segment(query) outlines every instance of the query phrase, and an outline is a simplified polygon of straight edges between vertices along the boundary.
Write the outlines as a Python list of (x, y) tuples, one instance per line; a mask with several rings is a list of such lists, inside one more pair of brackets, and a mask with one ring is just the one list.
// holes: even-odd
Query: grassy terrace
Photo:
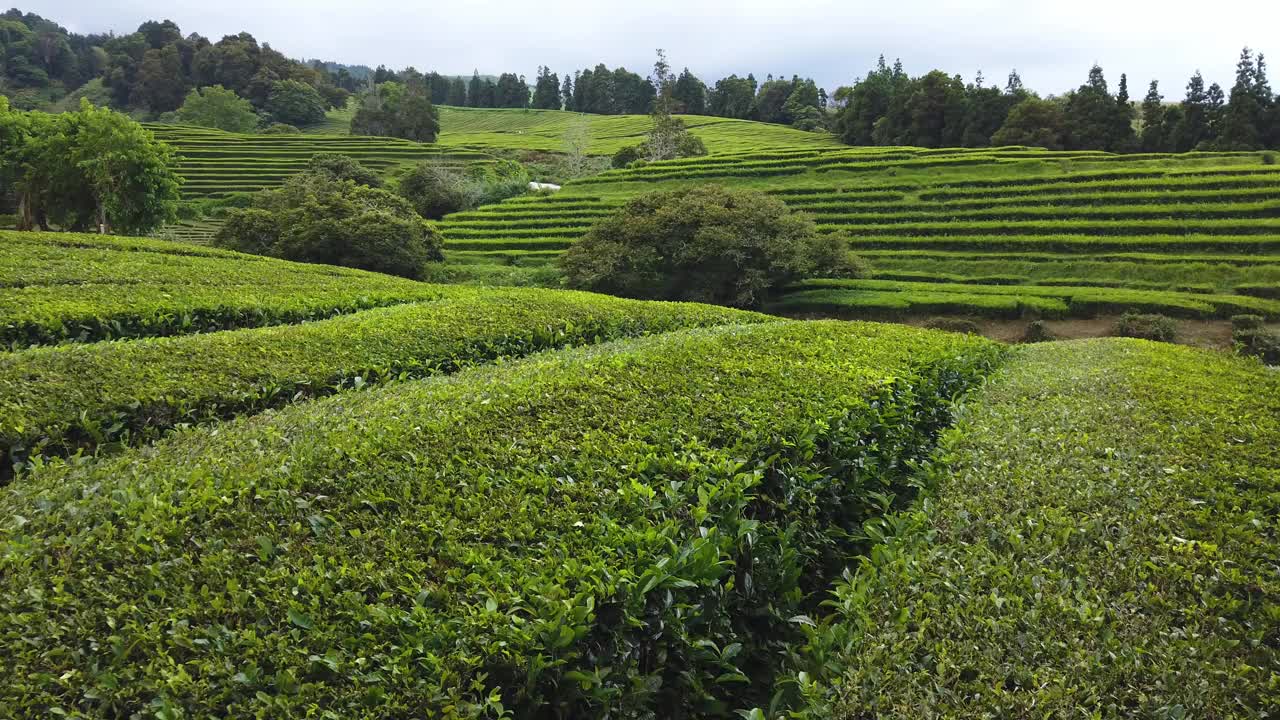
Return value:
[(184, 178), (183, 195), (188, 198), (216, 197), (235, 192), (251, 192), (280, 185), (288, 177), (301, 171), (316, 152), (335, 152), (352, 156), (368, 167), (385, 174), (399, 167), (427, 160), (453, 165), (490, 162), (494, 159), (485, 152), (470, 147), (427, 145), (397, 139), (338, 135), (239, 135), (206, 128), (170, 125), (148, 125), (157, 138), (174, 146), (180, 157), (178, 172)]
[(1138, 308), (1191, 317), (1216, 317), (1247, 311), (1278, 317), (1274, 296), (1280, 285), (1280, 169), (1249, 153), (1115, 156), (1103, 153), (1055, 153), (1023, 148), (980, 150), (890, 148), (791, 149), (734, 152), (610, 172), (571, 184), (554, 197), (518, 199), (446, 218), (441, 224), (454, 262), (532, 266), (550, 262), (593, 224), (638, 193), (705, 181), (758, 188), (813, 216), (821, 231), (841, 235), (874, 265), (873, 282), (847, 286), (801, 287), (774, 307), (778, 310), (889, 317), (936, 312), (1000, 317), (1021, 316), (1073, 317)]

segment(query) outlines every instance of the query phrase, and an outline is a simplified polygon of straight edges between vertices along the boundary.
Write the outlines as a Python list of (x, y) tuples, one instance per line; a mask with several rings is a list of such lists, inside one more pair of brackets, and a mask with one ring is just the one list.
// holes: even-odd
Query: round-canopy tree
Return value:
[(232, 211), (214, 241), (217, 246), (298, 261), (346, 266), (420, 279), (428, 262), (443, 260), (440, 235), (418, 216), (409, 202), (391, 192), (358, 184), (349, 179), (337, 179), (325, 171), (294, 176), (282, 188), (258, 193), (252, 208)]
[(741, 307), (758, 307), (773, 289), (812, 274), (843, 274), (849, 270), (852, 259), (842, 239), (818, 234), (810, 218), (791, 212), (783, 202), (757, 191), (728, 189), (718, 186), (705, 186), (648, 194), (631, 200), (624, 208), (595, 226), (563, 255), (560, 263), (570, 287), (636, 298), (693, 301)]

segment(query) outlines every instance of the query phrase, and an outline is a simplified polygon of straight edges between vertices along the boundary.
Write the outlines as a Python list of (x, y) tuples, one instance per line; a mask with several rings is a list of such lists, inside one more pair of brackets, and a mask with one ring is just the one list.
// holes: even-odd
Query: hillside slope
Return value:
[(1093, 152), (1065, 153), (1023, 148), (984, 149), (847, 148), (739, 153), (650, 164), (640, 169), (619, 170), (571, 183), (555, 196), (522, 198), (445, 218), (441, 225), (454, 261), (530, 265), (548, 262), (605, 215), (640, 193), (707, 183), (759, 189), (814, 217), (820, 231), (846, 237), (852, 250), (871, 261), (875, 274), (865, 281), (817, 282), (799, 286), (774, 307), (781, 312), (895, 318), (923, 314), (968, 314), (991, 317), (1085, 317), (1137, 307), (1187, 317), (1220, 317), (1249, 311), (1277, 318), (1280, 308), (1280, 171), (1257, 154), (1115, 155)]

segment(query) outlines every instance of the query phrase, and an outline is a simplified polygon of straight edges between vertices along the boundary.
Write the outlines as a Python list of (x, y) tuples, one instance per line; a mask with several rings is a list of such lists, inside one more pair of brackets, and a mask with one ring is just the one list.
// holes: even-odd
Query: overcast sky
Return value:
[(601, 62), (647, 74), (655, 48), (663, 47), (676, 69), (687, 66), (709, 84), (728, 73), (812, 76), (821, 85), (831, 89), (865, 73), (879, 54), (900, 59), (913, 76), (937, 68), (971, 79), (981, 69), (990, 85), (1016, 67), (1030, 89), (1057, 94), (1082, 83), (1092, 62), (1103, 65), (1113, 90), (1121, 72), (1129, 73), (1131, 93), (1140, 99), (1150, 79), (1159, 79), (1165, 96), (1180, 99), (1188, 76), (1197, 68), (1229, 89), (1238, 52), (1245, 44), (1273, 55), (1273, 86), (1280, 86), (1280, 0), (1221, 0), (1215, 3), (1168, 0), (634, 0), (623, 2), (575, 0), (390, 0), (367, 2), (340, 0), (39, 0), (19, 5), (79, 32), (131, 32), (145, 19), (172, 19), (184, 30), (215, 39), (244, 29), (290, 57), (323, 58), (351, 64), (408, 66), (450, 74), (518, 72), (532, 78), (541, 63), (561, 73)]

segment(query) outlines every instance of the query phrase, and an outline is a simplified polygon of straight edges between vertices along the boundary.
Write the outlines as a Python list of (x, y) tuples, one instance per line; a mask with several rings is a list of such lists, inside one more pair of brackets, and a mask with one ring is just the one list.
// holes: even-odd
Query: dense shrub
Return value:
[(972, 320), (964, 318), (948, 317), (935, 317), (926, 321), (923, 326), (927, 328), (966, 334), (981, 335), (981, 329), (977, 323)]
[(414, 84), (405, 85), (394, 82), (385, 82), (360, 96), (359, 107), (352, 119), (350, 129), (351, 134), (396, 137), (422, 143), (435, 142), (440, 127), (438, 110), (433, 106), (426, 89)]
[(1277, 154), (1273, 152), (1263, 152), (1261, 158), (1262, 165), (1277, 165)]
[(1021, 339), (1022, 343), (1034, 343), (1050, 341), (1057, 339), (1055, 335), (1047, 326), (1043, 320), (1034, 320), (1028, 324)]
[[(540, 350), (689, 327), (774, 321), (767, 316), (704, 305), (642, 302), (566, 291), (441, 288), (446, 296), (433, 302), (412, 303), (298, 324), (122, 343), (90, 343), (0, 355), (0, 457), (21, 463), (30, 456), (70, 454), (117, 442), (130, 444), (154, 438), (179, 423), (202, 423), (357, 387), (449, 372), (502, 357), (524, 356)], [(0, 461), (0, 484), (5, 480), (5, 465)]]
[(350, 180), (336, 180), (323, 173), (296, 175), (282, 189), (260, 193), (253, 209), (229, 211), (227, 221), (215, 237), (215, 245), (227, 248), (299, 261), (340, 265), (414, 278), (422, 277), (424, 263), (443, 260), (440, 235), (422, 220), (407, 201), (385, 190), (358, 185)]
[(1126, 312), (1118, 320), (1114, 329), (1114, 335), (1121, 337), (1137, 338), (1164, 342), (1175, 342), (1177, 338), (1177, 324), (1173, 319), (1162, 314)]
[(688, 300), (742, 307), (758, 307), (772, 290), (814, 272), (820, 259), (830, 257), (831, 243), (819, 237), (810, 219), (791, 212), (782, 201), (755, 191), (706, 186), (648, 194), (631, 200), (622, 209), (600, 222), (562, 256), (561, 263), (569, 286), (635, 298)]
[[(0, 651), (8, 672), (0, 703), (21, 718), (57, 706), (84, 715), (141, 716), (156, 708), (180, 717), (558, 717), (730, 717), (743, 702), (768, 702), (777, 659), (802, 640), (807, 619), (858, 544), (862, 523), (911, 493), (911, 471), (950, 419), (950, 400), (985, 376), (1002, 352), (984, 340), (885, 325), (780, 322), (680, 332), (471, 370), (444, 382), (411, 382), (294, 405), (264, 418), (184, 432), (149, 449), (91, 463), (55, 463), (35, 470), (0, 496), (0, 534)], [(105, 638), (65, 653), (68, 639), (100, 635)]]
[(325, 120), (326, 103), (317, 90), (311, 85), (295, 80), (282, 80), (273, 84), (265, 107), (273, 120), (297, 126), (315, 124)]
[(258, 126), (259, 118), (251, 103), (237, 95), (234, 91), (226, 89), (219, 84), (207, 87), (191, 90), (181, 107), (177, 110), (176, 119), (183, 123), (200, 126), (215, 128), (234, 133), (250, 133)]
[(1237, 331), (1232, 335), (1238, 350), (1245, 355), (1255, 357), (1269, 365), (1280, 365), (1280, 331), (1259, 328), (1245, 331)]
[(643, 156), (639, 145), (621, 147), (612, 157), (611, 164), (613, 168), (625, 168)]
[(1265, 323), (1265, 319), (1263, 316), (1251, 314), (1232, 315), (1231, 320), (1233, 331), (1245, 331), (1261, 329)]
[(273, 122), (261, 131), (263, 135), (296, 135), (301, 134), (301, 130), (295, 126), (287, 123), (279, 122)]
[(928, 503), (869, 530), (884, 541), (834, 593), (832, 622), (811, 631), (811, 643), (797, 653), (818, 689), (806, 718), (1064, 718), (1068, 717), (1259, 718), (1273, 714), (1280, 649), (1276, 643), (1280, 540), (1274, 529), (1280, 479), (1280, 375), (1215, 352), (1126, 340), (1106, 339), (1021, 347), (983, 389), (966, 398), (963, 414), (942, 441), (937, 463), (926, 476)]
[(323, 152), (314, 154), (308, 164), (308, 172), (324, 175), (334, 180), (349, 180), (359, 185), (375, 188), (382, 187), (382, 180), (375, 172), (369, 169), (350, 156), (331, 152)]
[(524, 167), (513, 161), (504, 160), (490, 165), (473, 166), (464, 170), (431, 162), (419, 164), (399, 178), (396, 187), (400, 195), (409, 201), (422, 217), (436, 220), (448, 214), (474, 208), (526, 193), (528, 189), (529, 177)]

